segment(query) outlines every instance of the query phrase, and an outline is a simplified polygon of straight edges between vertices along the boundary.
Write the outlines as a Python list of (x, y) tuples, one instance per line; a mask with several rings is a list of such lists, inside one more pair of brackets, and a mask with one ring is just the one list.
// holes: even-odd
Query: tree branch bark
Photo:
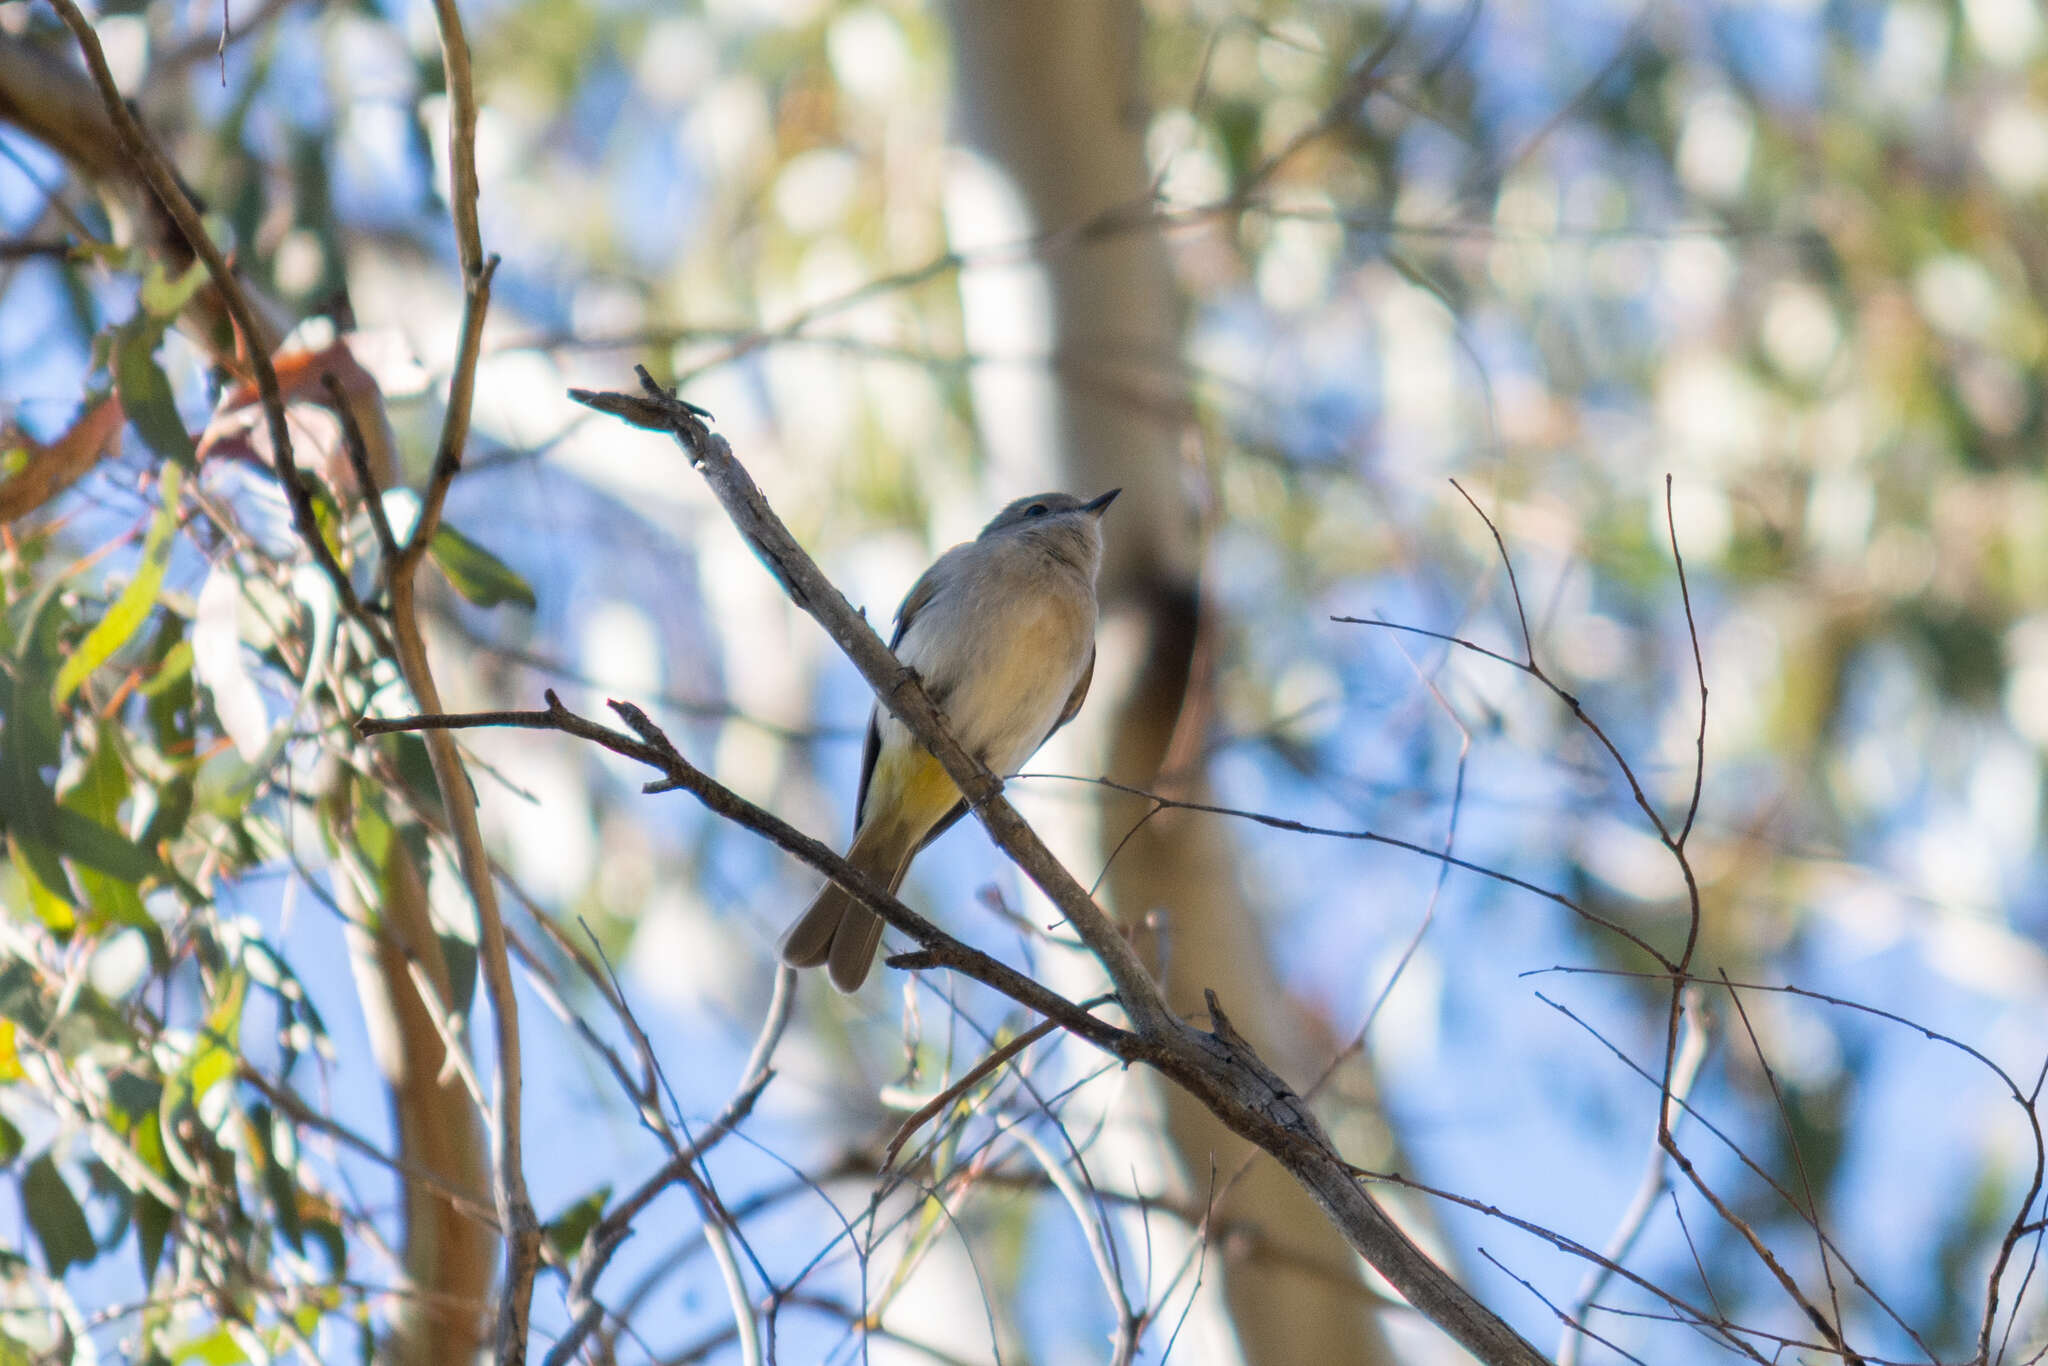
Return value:
[[(1108, 973), (1132, 1029), (1105, 1032), (1093, 1017), (1077, 1034), (1124, 1061), (1146, 1064), (1189, 1094), (1227, 1127), (1273, 1157), (1300, 1183), (1343, 1236), (1418, 1310), (1480, 1360), (1499, 1366), (1534, 1366), (1548, 1359), (1419, 1249), (1364, 1190), (1352, 1167), (1339, 1156), (1307, 1103), (1267, 1066), (1229, 1020), (1213, 992), (1206, 993), (1211, 1030), (1194, 1029), (1178, 1020), (1121, 933), (1001, 796), (1001, 783), (958, 745), (920, 685), (790, 535), (723, 439), (708, 430), (701, 411), (666, 392), (642, 370), (642, 394), (570, 392), (580, 402), (673, 437), (708, 483), (745, 541), (791, 595), (842, 647), (876, 693), (946, 768), (999, 847), (1050, 896)], [(684, 764), (675, 778), (723, 814), (772, 835), (918, 940), (927, 954), (948, 937), (869, 885), (822, 845), (806, 839)], [(665, 772), (682, 757), (640, 732), (647, 759)]]

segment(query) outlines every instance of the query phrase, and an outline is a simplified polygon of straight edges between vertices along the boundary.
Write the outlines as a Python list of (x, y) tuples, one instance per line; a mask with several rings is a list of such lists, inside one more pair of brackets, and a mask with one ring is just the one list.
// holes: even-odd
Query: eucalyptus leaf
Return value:
[(190, 467), (196, 460), (195, 443), (179, 411), (168, 379), (154, 357), (163, 335), (163, 322), (144, 312), (117, 330), (111, 359), (116, 388), (127, 418), (155, 454), (167, 462)]
[(21, 1178), (21, 1196), (25, 1212), (41, 1246), (49, 1275), (60, 1278), (71, 1265), (91, 1262), (99, 1252), (81, 1206), (58, 1169), (50, 1152), (46, 1150), (31, 1162)]
[(479, 607), (492, 607), (509, 601), (530, 611), (537, 606), (536, 596), (527, 582), (494, 554), (444, 521), (436, 530), (429, 544), (429, 553), (453, 586), (466, 599)]
[(181, 275), (172, 277), (160, 262), (152, 261), (146, 270), (139, 294), (139, 302), (146, 312), (158, 319), (167, 322), (174, 319), (206, 283), (209, 277), (205, 262), (195, 258)]
[(156, 605), (163, 583), (178, 524), (178, 505), (183, 476), (181, 470), (174, 464), (165, 466), (160, 484), (161, 504), (146, 536), (135, 574), (56, 675), (53, 700), (61, 708), (83, 681), (135, 635)]
[(570, 1205), (544, 1226), (544, 1233), (549, 1242), (564, 1261), (572, 1260), (580, 1250), (589, 1233), (601, 1217), (612, 1192), (612, 1184), (606, 1183)]

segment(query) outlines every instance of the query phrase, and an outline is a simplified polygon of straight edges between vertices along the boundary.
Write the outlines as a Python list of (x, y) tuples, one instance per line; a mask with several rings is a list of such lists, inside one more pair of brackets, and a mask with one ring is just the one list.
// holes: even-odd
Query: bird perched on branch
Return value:
[[(1087, 694), (1095, 662), (1096, 580), (1102, 553), (1100, 518), (1120, 489), (1085, 502), (1064, 493), (1048, 493), (1017, 499), (991, 520), (975, 540), (947, 550), (915, 584), (898, 610), (891, 650), (916, 673), (960, 744), (998, 775), (1012, 773), (1077, 712)], [(846, 860), (895, 893), (915, 855), (962, 816), (967, 808), (954, 781), (905, 726), (878, 703), (869, 721), (856, 806), (856, 831)], [(780, 941), (781, 960), (797, 968), (827, 964), (832, 983), (845, 993), (857, 990), (870, 970), (884, 922), (836, 884), (828, 883)]]

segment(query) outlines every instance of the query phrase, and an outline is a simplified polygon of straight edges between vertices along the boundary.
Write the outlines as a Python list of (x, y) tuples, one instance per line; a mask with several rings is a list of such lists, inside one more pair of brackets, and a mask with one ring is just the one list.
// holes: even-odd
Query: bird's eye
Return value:
[(1026, 511), (1025, 516), (1030, 517), (1040, 517), (1048, 514), (1049, 508), (1043, 503), (1033, 503)]

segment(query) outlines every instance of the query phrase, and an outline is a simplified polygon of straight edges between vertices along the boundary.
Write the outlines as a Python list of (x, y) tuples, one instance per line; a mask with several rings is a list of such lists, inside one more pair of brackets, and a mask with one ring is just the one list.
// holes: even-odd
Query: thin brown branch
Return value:
[(958, 743), (914, 672), (897, 660), (863, 616), (857, 613), (797, 543), (720, 436), (709, 431), (699, 411), (670, 395), (641, 369), (642, 396), (592, 394), (572, 389), (571, 397), (645, 427), (669, 432), (685, 450), (750, 546), (777, 577), (793, 601), (821, 624), (867, 679), (882, 704), (902, 719), (944, 768), (1001, 849), (1045, 892), (1103, 965), (1127, 1014), (1141, 1031), (1173, 1019), (1150, 976), (1128, 940), (1001, 795), (1003, 782)]
[[(674, 750), (663, 735), (657, 742), (634, 738), (570, 711), (549, 690), (546, 710), (431, 715), (395, 720), (365, 718), (357, 723), (358, 733), (368, 736), (406, 730), (434, 733), (458, 729), (509, 727), (558, 731), (595, 744), (660, 771), (663, 777), (646, 785), (649, 792), (685, 790), (719, 816), (760, 834), (840, 885), (878, 915), (919, 943), (919, 952), (893, 961), (916, 957), (919, 966), (945, 967), (972, 977), (1117, 1057), (1125, 1057), (1132, 1036), (1006, 965), (953, 938), (896, 899), (834, 851), (708, 777)], [(642, 715), (639, 723), (653, 729)]]
[(1695, 742), (1695, 762), (1691, 795), (1686, 815), (1675, 843), (1682, 848), (1691, 832), (1699, 809), (1704, 779), (1706, 733), (1708, 710), (1708, 689), (1704, 676), (1703, 656), (1684, 563), (1677, 540), (1672, 502), (1672, 476), (1667, 473), (1665, 480), (1665, 495), (1667, 528), (1687, 626), (1698, 687), (1700, 712)]
[[(774, 1076), (772, 1058), (788, 1023), (794, 996), (794, 971), (783, 966), (778, 972), (774, 992), (757, 1038), (733, 1094), (712, 1122), (603, 1216), (588, 1232), (566, 1294), (572, 1324), (545, 1357), (544, 1366), (567, 1366), (603, 1316), (604, 1307), (595, 1297), (596, 1283), (631, 1230), (631, 1223), (659, 1193), (686, 1177), (697, 1163), (750, 1115), (757, 1101)], [(745, 1338), (747, 1325), (735, 1322), (735, 1331)], [(707, 1234), (713, 1223), (708, 1210), (704, 1213)]]
[[(1671, 1124), (1670, 1102), (1700, 1125), (1796, 1213), (1804, 1214), (1799, 1202), (1721, 1127), (1715, 1124), (1688, 1101), (1675, 1095), (1669, 1086), (1669, 1073), (1660, 1081), (1575, 1012), (1538, 991), (1537, 999), (1578, 1025), (1635, 1074), (1659, 1088), (1667, 1103), (1660, 1112), (1659, 1143), (1699, 1193), (1751, 1246), (1807, 1316), (1834, 1344), (1830, 1351), (1847, 1354), (1824, 1317), (1812, 1307), (1772, 1253), (1743, 1221), (1705, 1184), (1688, 1157), (1677, 1147)], [(1827, 1251), (1832, 1252), (1861, 1290), (1865, 1291), (1920, 1346), (1918, 1335), (1898, 1316), (1853, 1265), (1844, 1251), (1822, 1230), (1817, 1230)], [(1669, 981), (1668, 975), (1656, 974), (1650, 980)], [(1680, 984), (1690, 984), (1691, 978), (1679, 978)]]
[[(1630, 1253), (1658, 1203), (1669, 1189), (1667, 1159), (1658, 1137), (1667, 1125), (1676, 1126), (1668, 1114), (1663, 1122), (1653, 1127), (1649, 1156), (1634, 1199), (1621, 1217), (1602, 1254), (1607, 1263), (1619, 1265)], [(1703, 1014), (1703, 1001), (1688, 999), (1686, 1031), (1665, 1106), (1668, 1111), (1685, 1106), (1706, 1058), (1710, 1036)], [(1583, 1327), (1613, 1274), (1605, 1264), (1591, 1268), (1577, 1295), (1572, 1314), (1565, 1319), (1572, 1327), (1561, 1340), (1557, 1355), (1557, 1366), (1576, 1366), (1584, 1339), (1602, 1340)]]
[(1423, 844), (1369, 830), (1326, 827), (1251, 810), (1167, 797), (1152, 791), (1106, 778), (1052, 773), (1024, 773), (1019, 779), (1054, 780), (1087, 784), (1143, 798), (1156, 804), (1156, 810), (1182, 810), (1249, 821), (1269, 828), (1306, 835), (1370, 843), (1421, 855), (1445, 867), (1466, 871), (1543, 898), (1619, 936), (1661, 964), (1667, 962), (1654, 947), (1626, 927), (1580, 905), (1570, 897), (1527, 880)]
[(370, 459), (368, 444), (348, 395), (332, 371), (321, 374), (321, 382), (329, 396), (343, 436), (343, 445), (383, 559), (383, 574), (389, 574), (398, 557), (399, 548), (383, 502), (382, 491)]
[(461, 469), (471, 419), (475, 374), (480, 359), (482, 333), (498, 257), (492, 254), (472, 273), (465, 269), (465, 299), (459, 335), (456, 366), (451, 377), (448, 403), (434, 461), (422, 498), (419, 516), (391, 572), (394, 577), (409, 576), (426, 555), (440, 521), (452, 482)]
[(1512, 1271), (1482, 1245), (1476, 1250), (1490, 1263), (1521, 1285), (1540, 1301), (1565, 1328), (1565, 1341), (1574, 1343), (1589, 1339), (1598, 1343), (1638, 1366), (1647, 1366), (1640, 1358), (1586, 1327), (1581, 1319), (1565, 1311), (1524, 1277)]
[[(1377, 1172), (1354, 1167), (1355, 1180), (1392, 1185), (1471, 1210), (1497, 1220), (1596, 1265), (1604, 1262), (1601, 1253), (1567, 1236), (1482, 1200), (1428, 1185), (1397, 1172)], [(1747, 1331), (1716, 1313), (1711, 1315), (1620, 1264), (1610, 1266), (1612, 1275), (1628, 1282), (1672, 1307), (1684, 1321), (1711, 1332), (1718, 1340), (1761, 1366), (1768, 1366), (1768, 1360), (1742, 1337)], [(1800, 1346), (1819, 1346), (1801, 1342)]]
[[(881, 704), (899, 716), (944, 768), (1001, 849), (1050, 897), (1105, 968), (1132, 1028), (1127, 1034), (1073, 1006), (1038, 983), (936, 931), (824, 848), (681, 763), (672, 750), (579, 720), (591, 739), (664, 770), (661, 788), (683, 787), (712, 809), (771, 836), (919, 942), (920, 950), (894, 963), (953, 967), (1048, 1015), (1126, 1062), (1144, 1062), (1193, 1095), (1226, 1126), (1270, 1153), (1309, 1191), (1344, 1236), (1423, 1314), (1483, 1362), (1534, 1366), (1546, 1358), (1422, 1252), (1361, 1187), (1306, 1103), (1260, 1059), (1208, 992), (1208, 1031), (1185, 1026), (1167, 1004), (1129, 943), (1001, 796), (1001, 781), (958, 746), (913, 672), (901, 665), (790, 535), (723, 440), (707, 429), (701, 415), (640, 371), (640, 394), (571, 392), (579, 401), (674, 438), (709, 484), (738, 530), (795, 603), (813, 616), (863, 673)], [(550, 716), (519, 722), (582, 733), (551, 715), (563, 709), (551, 701)]]
[[(539, 1265), (541, 1233), (524, 1177), (521, 1114), (523, 1083), (518, 1005), (511, 973), (504, 925), (470, 783), (451, 734), (441, 729), (426, 734), (429, 759), (456, 848), (458, 863), (478, 916), (478, 962), (489, 999), (494, 1026), (496, 1097), (488, 1115), (493, 1141), (493, 1191), (506, 1241), (506, 1264), (497, 1331), (497, 1357), (504, 1366), (517, 1366), (524, 1361), (533, 1281)], [(394, 563), (388, 583), (393, 644), (400, 671), (416, 701), (431, 713), (442, 709), (419, 624), (416, 593), (417, 574)]]
[[(385, 561), (395, 649), (401, 672), (418, 705), (431, 714), (442, 710), (418, 618), (416, 573), (431, 544), (467, 442), (482, 333), (498, 258), (483, 253), (478, 222), (478, 181), (475, 159), (477, 104), (467, 40), (455, 0), (433, 0), (449, 101), (450, 207), (465, 294), (456, 357), (436, 456), (416, 522), (402, 551)], [(497, 1099), (491, 1113), (494, 1142), (493, 1186), (506, 1239), (506, 1261), (497, 1328), (497, 1359), (505, 1366), (521, 1366), (526, 1357), (533, 1284), (539, 1264), (541, 1233), (524, 1180), (522, 1131), (522, 1071), (518, 1008), (496, 888), (477, 817), (473, 792), (453, 739), (445, 730), (426, 735), (435, 780), (455, 838), (459, 865), (477, 912), (479, 963), (495, 1026)]]
[(893, 1166), (904, 1144), (927, 1122), (957, 1102), (983, 1080), (1033, 1044), (1047, 1036), (1057, 1025), (1057, 1021), (1046, 1019), (991, 1051), (950, 1086), (945, 1088), (906, 1118), (884, 1148), (881, 1165), (885, 1169)]

